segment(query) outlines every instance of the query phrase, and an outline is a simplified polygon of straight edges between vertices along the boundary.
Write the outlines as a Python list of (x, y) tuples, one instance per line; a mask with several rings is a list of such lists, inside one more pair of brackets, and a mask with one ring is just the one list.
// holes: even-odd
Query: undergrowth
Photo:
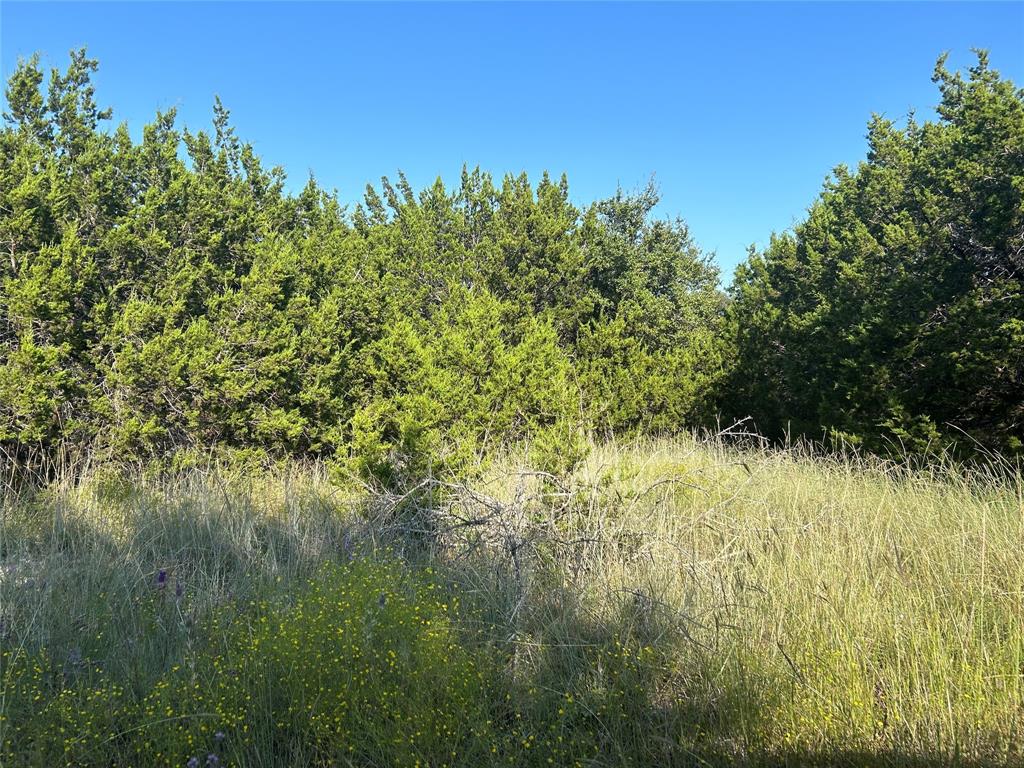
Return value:
[(434, 478), (409, 494), (337, 486), (315, 465), (229, 478), (213, 470), (166, 479), (93, 474), (4, 496), (0, 532), (0, 764), (5, 766), (652, 765), (1019, 765), (1024, 716), (1023, 518), (1020, 476), (1008, 471), (917, 472), (889, 465), (734, 449), (682, 440), (599, 445), (571, 476), (530, 471), (516, 455), (497, 459), (472, 485)]

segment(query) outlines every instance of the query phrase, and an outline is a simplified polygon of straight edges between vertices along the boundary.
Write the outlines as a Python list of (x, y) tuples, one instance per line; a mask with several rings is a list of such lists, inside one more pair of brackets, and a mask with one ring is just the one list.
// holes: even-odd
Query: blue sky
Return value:
[(951, 67), (971, 64), (971, 47), (989, 48), (993, 67), (1024, 86), (1024, 3), (571, 4), (121, 3), (1, 3), (0, 7), (0, 65), (5, 80), (20, 57), (39, 50), (46, 66), (65, 66), (68, 48), (85, 45), (100, 62), (97, 99), (137, 134), (158, 108), (178, 107), (180, 123), (195, 129), (208, 125), (215, 93), (231, 111), (236, 130), (270, 164), (284, 165), (294, 189), (303, 186), (310, 171), (349, 202), (360, 198), (365, 184), (402, 169), (417, 189), (439, 176), (455, 182), (464, 162), (493, 172), (568, 173), (572, 198), (580, 204), (644, 184), (653, 173), (662, 194), (659, 215), (684, 217), (701, 247), (715, 251), (727, 278), (749, 245), (798, 222), (833, 166), (863, 157), (865, 125), (873, 111), (901, 121), (911, 109), (930, 117), (938, 93), (929, 78), (937, 55), (949, 50)]

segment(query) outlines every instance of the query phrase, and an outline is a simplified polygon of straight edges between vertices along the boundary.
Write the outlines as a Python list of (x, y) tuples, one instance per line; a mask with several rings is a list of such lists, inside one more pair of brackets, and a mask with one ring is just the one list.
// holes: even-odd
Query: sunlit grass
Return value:
[(468, 487), (438, 482), (404, 498), (372, 496), (357, 487), (338, 488), (316, 467), (284, 469), (240, 479), (211, 471), (168, 480), (92, 476), (5, 498), (0, 533), (0, 765), (384, 765), (1019, 764), (1024, 726), (1024, 515), (1021, 476), (1007, 469), (919, 473), (883, 465), (730, 449), (682, 440), (599, 445), (571, 478), (551, 478), (522, 470), (514, 455), (497, 461)]

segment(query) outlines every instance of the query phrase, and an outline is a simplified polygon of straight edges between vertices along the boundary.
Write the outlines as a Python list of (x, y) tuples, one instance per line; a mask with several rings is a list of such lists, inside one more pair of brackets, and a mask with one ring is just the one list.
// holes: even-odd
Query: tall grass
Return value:
[(4, 498), (0, 531), (0, 765), (181, 765), (452, 765), (1015, 765), (1024, 762), (1024, 482), (1010, 467), (916, 471), (892, 465), (733, 448), (683, 439), (598, 445), (570, 478), (530, 471), (514, 454), (495, 461), (472, 483), (430, 480), (400, 496), (332, 485), (317, 467), (287, 468), (243, 478), (208, 472), (161, 480), (92, 474)]

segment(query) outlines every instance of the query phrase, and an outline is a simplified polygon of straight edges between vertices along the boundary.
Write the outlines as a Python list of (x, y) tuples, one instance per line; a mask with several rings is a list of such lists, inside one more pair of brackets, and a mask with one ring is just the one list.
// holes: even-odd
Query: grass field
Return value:
[(683, 440), (598, 445), (572, 477), (555, 478), (523, 468), (514, 455), (496, 461), (471, 484), (430, 480), (400, 496), (331, 483), (321, 467), (294, 467), (242, 477), (212, 470), (169, 479), (121, 478), (99, 472), (4, 497), (0, 533), (0, 766), (74, 766), (887, 765), (1020, 765), (1024, 763), (1024, 487), (1019, 471), (915, 472), (879, 464), (809, 458), (786, 452), (733, 451), (718, 443)]

